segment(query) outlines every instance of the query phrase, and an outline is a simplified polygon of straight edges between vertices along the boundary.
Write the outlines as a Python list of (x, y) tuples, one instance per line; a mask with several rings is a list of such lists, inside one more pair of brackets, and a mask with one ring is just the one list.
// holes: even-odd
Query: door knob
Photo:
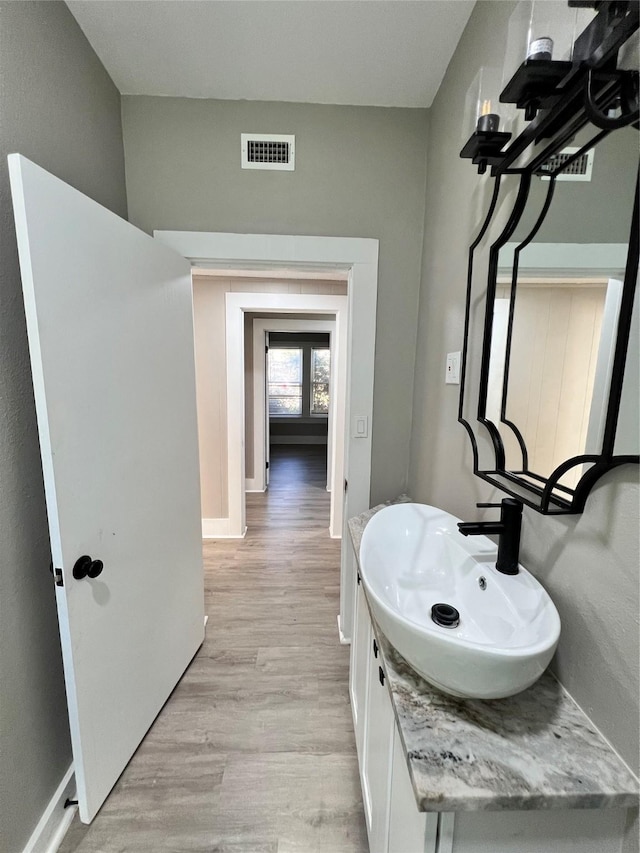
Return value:
[(72, 571), (74, 579), (82, 579), (86, 577), (95, 578), (100, 575), (104, 567), (102, 560), (93, 560), (89, 555), (82, 555), (75, 563)]

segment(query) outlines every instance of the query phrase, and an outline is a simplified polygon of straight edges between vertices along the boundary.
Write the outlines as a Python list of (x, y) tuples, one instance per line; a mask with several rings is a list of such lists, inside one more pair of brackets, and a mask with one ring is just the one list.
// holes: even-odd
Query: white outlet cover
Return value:
[(460, 384), (460, 376), (461, 354), (459, 350), (458, 352), (448, 353), (446, 357), (446, 369), (445, 380), (446, 384)]

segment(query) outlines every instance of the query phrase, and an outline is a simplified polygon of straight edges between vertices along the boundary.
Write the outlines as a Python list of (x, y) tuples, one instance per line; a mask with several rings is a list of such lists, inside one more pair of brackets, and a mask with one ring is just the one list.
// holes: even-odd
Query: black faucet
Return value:
[(521, 501), (511, 498), (504, 498), (500, 504), (482, 503), (477, 504), (478, 508), (491, 507), (501, 507), (500, 521), (462, 522), (458, 523), (459, 530), (464, 536), (473, 535), (499, 534), (498, 550), (496, 569), (502, 573), (509, 575), (519, 574), (518, 562), (523, 505)]

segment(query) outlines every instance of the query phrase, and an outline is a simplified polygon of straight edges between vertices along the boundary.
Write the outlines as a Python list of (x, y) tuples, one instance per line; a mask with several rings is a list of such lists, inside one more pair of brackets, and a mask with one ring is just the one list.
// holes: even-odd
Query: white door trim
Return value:
[[(563, 275), (584, 274), (595, 275), (599, 272), (612, 277), (624, 277), (628, 247), (626, 243), (531, 243), (521, 252), (519, 260), (519, 269), (522, 275), (528, 271), (545, 272), (554, 271)], [(514, 252), (520, 244), (516, 242), (507, 242), (500, 251), (500, 271), (507, 269), (510, 273), (513, 266)]]
[[(183, 231), (155, 231), (154, 236), (186, 257), (195, 265), (206, 267), (279, 267), (306, 269), (325, 268), (330, 270), (343, 269), (348, 272), (348, 329), (346, 422), (350, 424), (354, 414), (368, 418), (369, 428), (365, 437), (351, 438), (353, 430), (349, 429), (345, 442), (345, 474), (349, 484), (343, 516), (343, 543), (349, 543), (346, 519), (369, 509), (371, 472), (371, 426), (373, 410), (373, 391), (379, 243), (378, 239), (279, 235), (265, 235)], [(346, 546), (342, 548), (341, 577), (340, 632), (345, 641), (349, 641), (352, 633), (355, 574), (355, 567)]]
[(62, 778), (25, 846), (22, 853), (56, 853), (78, 809), (77, 805), (70, 806), (65, 808), (66, 799), (77, 799), (75, 792), (76, 788), (73, 762)]
[[(264, 361), (264, 331), (328, 331), (331, 336), (331, 356), (334, 367), (331, 374), (330, 397), (334, 403), (330, 411), (327, 456), (328, 462), (328, 479), (331, 493), (329, 529), (332, 538), (342, 538), (343, 489), (333, 487), (337, 483), (341, 485), (344, 479), (344, 443), (345, 423), (347, 328), (346, 316), (347, 296), (310, 295), (303, 301), (318, 305), (314, 313), (333, 314), (336, 319), (332, 321), (306, 320), (284, 320), (279, 318), (254, 320), (254, 472), (261, 478), (254, 480), (255, 487), (263, 491), (265, 487), (265, 401), (264, 392), (265, 388)], [(242, 366), (236, 366), (235, 380), (244, 375)], [(292, 299), (302, 305), (301, 296), (291, 295)], [(227, 294), (227, 296), (241, 297), (254, 294)], [(228, 423), (228, 435), (233, 435), (231, 423)]]
[[(265, 332), (329, 332), (330, 338), (331, 362), (336, 367), (335, 337), (336, 329), (335, 320), (293, 320), (275, 316), (271, 318), (261, 318), (253, 320), (253, 408), (254, 412), (253, 441), (254, 476), (245, 480), (246, 491), (261, 492), (266, 491), (266, 432), (265, 427), (267, 415), (266, 410), (266, 377), (264, 371)], [(346, 377), (343, 371), (339, 377), (332, 369), (330, 379), (330, 401), (344, 400), (346, 391)], [(332, 450), (335, 445), (335, 406), (331, 405), (329, 410), (327, 448), (327, 460), (332, 460)], [(329, 461), (327, 473), (327, 491), (333, 491), (334, 475), (332, 467)], [(342, 297), (347, 310), (347, 295)], [(344, 345), (346, 353), (346, 339)]]
[(279, 235), (241, 234), (214, 232), (155, 230), (154, 237), (179, 252), (199, 266), (206, 267), (208, 260), (213, 268), (229, 265), (242, 268), (243, 261), (249, 266), (257, 264), (266, 266), (275, 265), (291, 269), (299, 265), (317, 268), (324, 266), (334, 269), (338, 267), (349, 268), (356, 264), (372, 264), (378, 267), (378, 239)]
[[(336, 332), (333, 346), (339, 374), (346, 374), (345, 328), (347, 324), (346, 312), (347, 302), (344, 296), (300, 294), (240, 293), (226, 292), (225, 296), (226, 310), (227, 414), (228, 457), (229, 461), (228, 478), (228, 509), (232, 534), (243, 536), (246, 530), (245, 517), (245, 427), (244, 356), (244, 315), (246, 311), (254, 313), (269, 311), (278, 314), (294, 313), (325, 314), (334, 314)], [(329, 529), (332, 538), (340, 538), (342, 525), (342, 494), (339, 501), (336, 496), (332, 499)], [(336, 435), (345, 436), (344, 401), (337, 401), (335, 422)], [(338, 458), (334, 451), (331, 461), (334, 481), (337, 477), (343, 481), (343, 454)]]

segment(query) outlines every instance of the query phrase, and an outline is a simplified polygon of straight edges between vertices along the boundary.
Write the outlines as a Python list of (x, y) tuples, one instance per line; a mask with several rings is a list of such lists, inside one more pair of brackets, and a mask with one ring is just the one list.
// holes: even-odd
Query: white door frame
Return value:
[(350, 426), (356, 416), (365, 418), (366, 430), (354, 439), (355, 429), (348, 428), (345, 443), (345, 474), (349, 484), (344, 506), (339, 627), (342, 639), (348, 643), (352, 632), (355, 579), (355, 566), (348, 540), (347, 519), (369, 509), (371, 476), (371, 425), (373, 410), (373, 393), (379, 240), (369, 238), (359, 238), (240, 234), (185, 231), (155, 231), (154, 236), (186, 257), (195, 265), (205, 267), (283, 267), (293, 269), (344, 269), (348, 274), (348, 330), (346, 423)]
[[(317, 331), (336, 331), (331, 337), (331, 353), (335, 368), (332, 372), (330, 392), (335, 403), (331, 408), (330, 436), (331, 456), (328, 449), (328, 464), (331, 482), (343, 484), (344, 476), (344, 456), (347, 320), (347, 296), (246, 293), (226, 293), (227, 315), (227, 374), (228, 402), (231, 389), (244, 382), (244, 363), (238, 361), (238, 352), (244, 354), (244, 346), (233, 339), (239, 330), (244, 331), (244, 311), (261, 312), (269, 311), (274, 302), (285, 303), (291, 307), (284, 310), (278, 308), (276, 313), (318, 313), (331, 314), (336, 318), (332, 321), (304, 320), (288, 321), (290, 326)], [(256, 338), (260, 338), (260, 330), (286, 330), (287, 320), (255, 320), (258, 330), (254, 337), (254, 466), (263, 465), (261, 470), (264, 486), (264, 426), (266, 417), (264, 396), (255, 393), (257, 387), (265, 388), (265, 379), (263, 366), (264, 340), (256, 345)], [(343, 488), (332, 488), (331, 495), (329, 530), (332, 538), (342, 538)], [(241, 412), (227, 403), (228, 421), (227, 430), (230, 453), (232, 442), (242, 441), (244, 425), (244, 405)], [(232, 478), (236, 476), (230, 468), (228, 483), (229, 512), (231, 516), (232, 500), (237, 502), (237, 492), (232, 487)], [(243, 493), (241, 498), (243, 514), (240, 524), (244, 525), (244, 511), (246, 507)], [(243, 443), (242, 456), (243, 463), (245, 456)], [(240, 311), (239, 323), (235, 312)], [(242, 397), (244, 403), (244, 387)]]
[[(291, 320), (275, 314), (272, 318), (255, 318), (253, 323), (253, 409), (254, 413), (253, 440), (254, 476), (245, 480), (246, 492), (264, 492), (267, 487), (266, 453), (268, 416), (266, 409), (265, 334), (269, 332), (314, 333), (321, 332), (329, 334), (332, 369), (330, 373), (330, 401), (344, 401), (346, 392), (346, 376), (344, 371), (336, 377), (337, 366), (335, 346), (336, 320)], [(336, 445), (335, 438), (335, 403), (329, 406), (327, 441), (327, 491), (334, 492), (334, 482), (341, 482), (339, 477), (334, 480), (333, 467), (331, 463), (333, 449)], [(344, 295), (345, 311), (347, 307), (347, 297)], [(346, 338), (343, 346), (346, 353)]]
[[(346, 354), (345, 347), (340, 348), (339, 343), (347, 338), (343, 329), (348, 325), (346, 297), (315, 294), (287, 294), (252, 292), (227, 292), (225, 296), (226, 314), (225, 324), (227, 409), (227, 442), (228, 470), (227, 485), (228, 527), (225, 538), (243, 538), (246, 533), (245, 464), (245, 392), (244, 369), (244, 312), (256, 313), (271, 312), (275, 314), (307, 314), (328, 313), (335, 316), (338, 371), (346, 374)], [(338, 502), (334, 499), (331, 504), (330, 529), (332, 537), (339, 538), (342, 525), (343, 500)], [(343, 403), (337, 407), (336, 433), (345, 436), (345, 408)], [(344, 477), (343, 453), (338, 460), (334, 454), (332, 461), (335, 473), (342, 481)]]

